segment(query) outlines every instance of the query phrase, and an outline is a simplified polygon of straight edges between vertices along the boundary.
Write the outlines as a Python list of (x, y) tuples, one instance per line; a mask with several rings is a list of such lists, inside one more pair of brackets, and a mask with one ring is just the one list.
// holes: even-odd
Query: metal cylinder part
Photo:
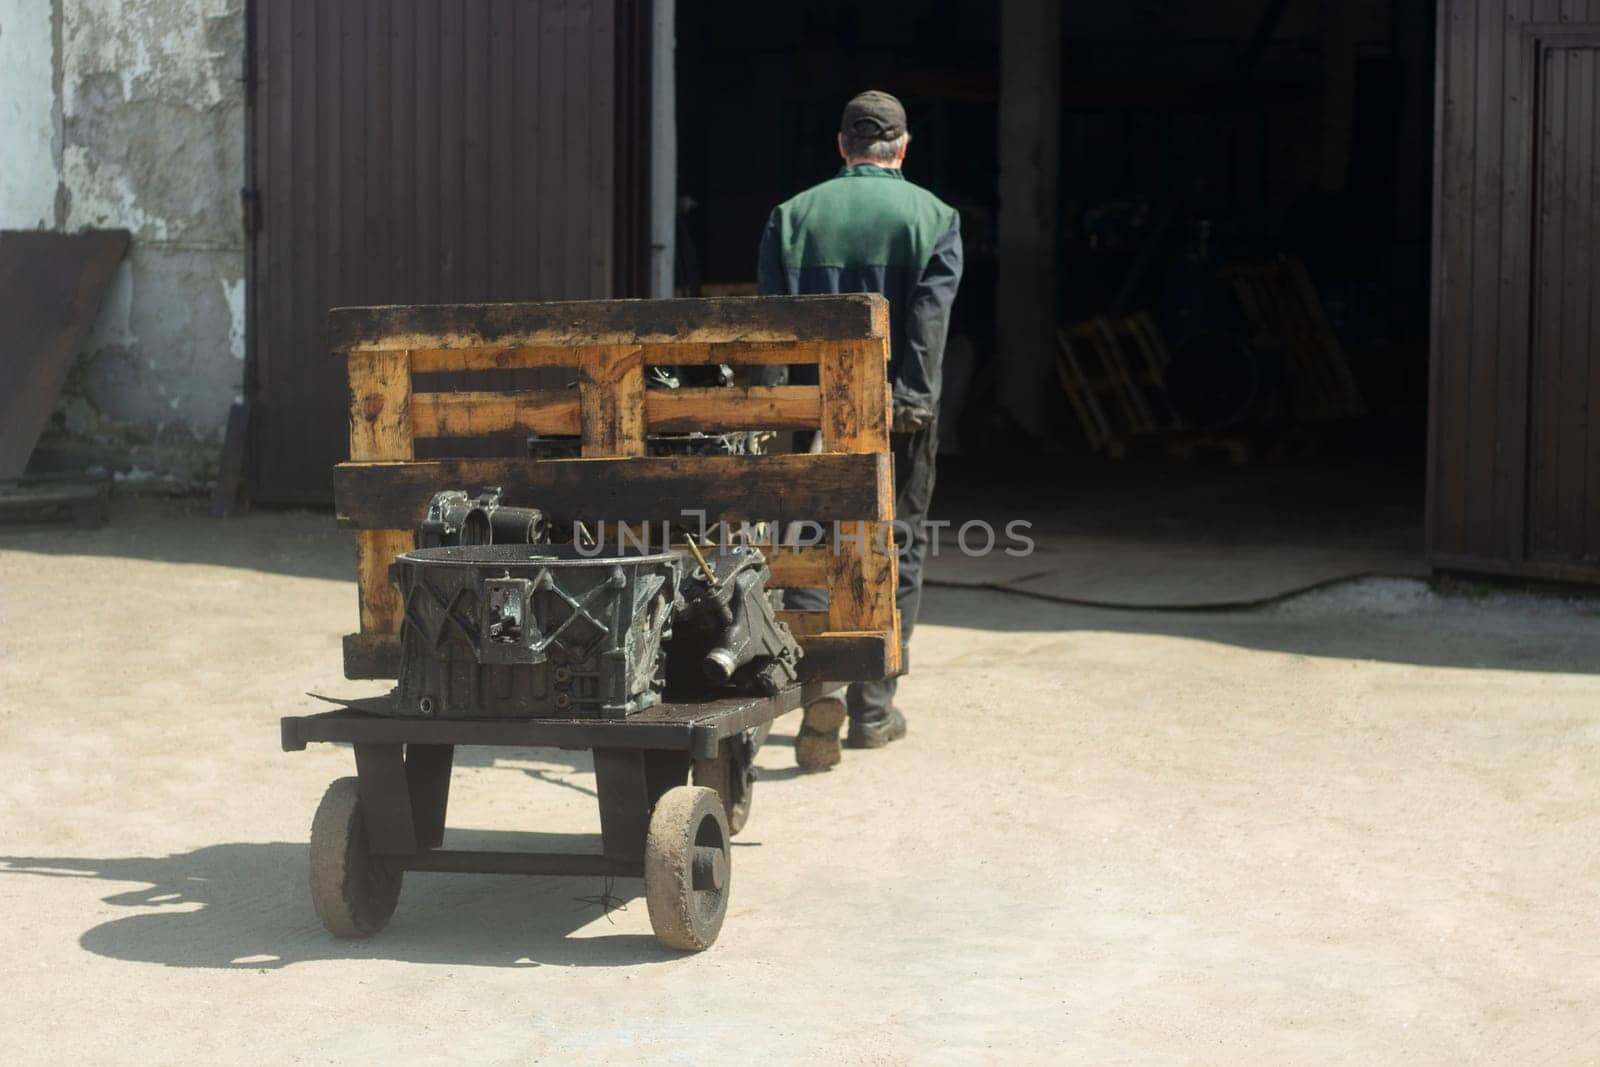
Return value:
[(498, 506), (487, 512), (486, 517), (491, 529), (493, 544), (538, 544), (544, 540), (547, 530), (546, 517), (541, 510), (534, 508)]
[(702, 666), (708, 680), (718, 684), (726, 683), (739, 666), (739, 662), (729, 650), (723, 647), (716, 647), (707, 652), (702, 662)]

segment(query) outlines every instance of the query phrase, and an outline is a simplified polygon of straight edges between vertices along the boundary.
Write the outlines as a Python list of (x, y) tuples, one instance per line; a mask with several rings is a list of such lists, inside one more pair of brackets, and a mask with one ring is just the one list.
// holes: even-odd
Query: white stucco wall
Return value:
[[(139, 477), (200, 484), (212, 476), (228, 409), (243, 387), (245, 246), (238, 205), (244, 175), (244, 0), (0, 0), (0, 161), (0, 225), (59, 228), (126, 228), (133, 238), (84, 353), (76, 361), (41, 449), (53, 467), (104, 464)], [(24, 116), (20, 124), (9, 121), (13, 104)]]
[(59, 179), (53, 40), (53, 9), (48, 0), (0, 0), (0, 229), (46, 229), (55, 225), (57, 188)]

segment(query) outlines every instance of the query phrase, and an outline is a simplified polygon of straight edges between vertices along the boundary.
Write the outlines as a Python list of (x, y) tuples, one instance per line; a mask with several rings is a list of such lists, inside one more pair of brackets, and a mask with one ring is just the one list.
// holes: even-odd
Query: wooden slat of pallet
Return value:
[(1142, 370), (1133, 376), (1151, 417), (1150, 430), (1173, 430), (1181, 428), (1183, 422), (1171, 405), (1166, 392), (1165, 368), (1171, 361), (1159, 328), (1147, 312), (1140, 311), (1119, 321), (1114, 328), (1118, 335), (1130, 342), (1138, 354)]
[[(828, 632), (820, 634), (800, 635), (796, 638), (804, 653), (800, 666), (800, 676), (803, 681), (869, 679), (886, 677), (896, 669), (892, 664), (898, 663), (898, 641), (886, 632), (849, 633)], [(399, 635), (387, 633), (355, 633), (343, 638), (344, 672), (348, 679), (392, 679), (398, 677), (400, 658)]]
[(1304, 341), (1297, 323), (1293, 298), (1284, 290), (1276, 263), (1242, 265), (1236, 273), (1242, 289), (1240, 301), (1256, 325), (1262, 344), (1281, 347), (1289, 371), (1288, 382), (1296, 415), (1308, 421), (1336, 417), (1338, 407), (1330, 394), (1320, 362)]
[(1166, 397), (1165, 368), (1170, 359), (1156, 323), (1143, 312), (1115, 320), (1103, 316), (1059, 330), (1055, 370), (1090, 447), (1117, 456), (1124, 451), (1130, 438), (1178, 428), (1181, 423)]
[(400, 656), (400, 641), (397, 633), (361, 632), (344, 635), (343, 640), (343, 666), (345, 678), (353, 680), (382, 679), (395, 679), (399, 676)]
[(1341, 407), (1341, 413), (1348, 416), (1360, 416), (1366, 412), (1365, 403), (1340, 343), (1327, 317), (1323, 303), (1302, 262), (1292, 257), (1284, 263), (1285, 283), (1297, 296), (1313, 343), (1319, 348)]
[[(895, 604), (897, 561), (892, 532), (886, 524), (894, 515), (891, 484), (872, 513), (853, 517), (877, 521), (851, 523), (827, 557), (828, 629), (836, 631), (885, 630), (897, 633), (899, 622)], [(824, 453), (847, 452), (888, 453), (890, 391), (885, 370), (888, 358), (887, 338), (843, 343), (824, 353), (818, 365), (822, 400), (821, 445)], [(891, 650), (891, 673), (898, 670), (898, 639)]]
[(1087, 324), (1085, 334), (1094, 348), (1133, 433), (1143, 433), (1154, 429), (1154, 421), (1142, 391), (1130, 372), (1118, 337), (1109, 320), (1098, 316)]
[(801, 680), (869, 680), (889, 677), (899, 671), (899, 640), (897, 632), (830, 632), (796, 638), (805, 653), (798, 668)]
[(778, 619), (788, 625), (793, 635), (797, 637), (818, 635), (829, 631), (828, 611), (822, 610), (803, 610), (789, 609), (776, 612)]
[(1112, 427), (1099, 400), (1095, 386), (1091, 383), (1085, 370), (1071, 331), (1063, 328), (1058, 334), (1057, 371), (1062, 385), (1078, 417), (1080, 426), (1091, 449), (1098, 450), (1108, 443), (1113, 436)]
[(398, 460), (412, 458), (413, 439), (410, 407), (411, 391), (409, 353), (404, 350), (353, 354), (348, 369), (350, 392), (349, 437), (351, 459), (359, 460)]
[(704, 509), (708, 518), (752, 521), (847, 520), (878, 513), (884, 499), (892, 499), (892, 474), (887, 453), (868, 454), (671, 456), (612, 459), (560, 459), (538, 460), (498, 458), (434, 460), (400, 463), (345, 463), (334, 468), (336, 511), (341, 522), (364, 530), (411, 528), (424, 517), (428, 500), (442, 487), (502, 486), (509, 499), (526, 502), (573, 521), (658, 522), (666, 518), (678, 521), (685, 510)]
[(810, 385), (742, 388), (698, 388), (649, 391), (645, 400), (646, 417), (650, 430), (672, 432), (695, 430), (717, 432), (740, 430), (799, 430), (820, 428), (822, 413), (821, 390)]
[(845, 341), (867, 337), (887, 338), (887, 304), (880, 295), (582, 301), (527, 304), (470, 304), (337, 308), (329, 314), (329, 347), (336, 351), (395, 349), (454, 349), (686, 343)]
[(644, 370), (642, 352), (637, 344), (584, 349), (579, 366), (579, 399), (582, 454), (586, 457), (642, 457), (646, 451)]
[(1170, 356), (1159, 328), (1148, 312), (1140, 311), (1124, 320), (1124, 326), (1133, 337), (1144, 358), (1149, 373), (1159, 382), (1164, 381), (1164, 372), (1170, 361)]
[[(726, 364), (734, 366), (784, 364), (816, 364), (824, 349), (825, 342), (690, 342), (660, 341), (643, 343), (646, 365), (669, 365), (692, 366)], [(495, 370), (577, 367), (584, 349), (574, 346), (529, 346), (466, 348), (422, 348), (413, 350), (413, 366), (416, 373), (456, 373)]]
[(418, 438), (468, 438), (512, 431), (561, 436), (578, 436), (580, 431), (579, 399), (574, 393), (551, 390), (491, 392), (414, 393), (411, 402), (413, 434)]
[(785, 547), (765, 548), (771, 574), (770, 587), (781, 589), (821, 589), (827, 587), (827, 562), (830, 552), (829, 548), (823, 546), (801, 547)]
[(415, 549), (415, 534), (412, 530), (380, 529), (359, 531), (357, 535), (357, 579), (360, 602), (361, 627), (363, 632), (398, 633), (405, 608), (398, 587), (390, 580), (389, 568), (399, 554)]
[(1280, 346), (1289, 370), (1289, 383), (1296, 412), (1302, 419), (1313, 420), (1359, 416), (1365, 412), (1365, 404), (1342, 347), (1330, 325), (1319, 295), (1300, 261), (1288, 256), (1264, 262), (1242, 264), (1225, 272), (1241, 306), (1261, 342)]
[[(349, 437), (352, 461), (405, 461), (415, 455), (411, 411), (411, 376), (409, 352), (389, 352), (351, 353), (348, 368), (350, 391)], [(378, 524), (357, 533), (357, 581), (362, 632), (398, 634), (404, 608), (398, 588), (389, 580), (388, 569), (395, 556), (414, 547), (416, 520)]]
[[(817, 429), (820, 425), (821, 399), (818, 388), (810, 386), (780, 386), (776, 387), (659, 389), (645, 391), (644, 410), (648, 432)], [(464, 438), (514, 431), (551, 435), (577, 436), (581, 432), (579, 398), (570, 391), (527, 390), (498, 392), (414, 393), (411, 400), (413, 434), (418, 438)]]

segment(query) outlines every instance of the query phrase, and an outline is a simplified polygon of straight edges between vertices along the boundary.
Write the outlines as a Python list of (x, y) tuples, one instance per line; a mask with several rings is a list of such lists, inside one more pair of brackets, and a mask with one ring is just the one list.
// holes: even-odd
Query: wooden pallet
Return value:
[(1257, 345), (1280, 348), (1284, 354), (1295, 415), (1305, 422), (1361, 417), (1368, 411), (1343, 348), (1329, 322), (1321, 300), (1303, 264), (1295, 257), (1279, 256), (1267, 261), (1240, 263), (1223, 271), (1255, 336)]
[(1181, 428), (1165, 397), (1165, 369), (1170, 360), (1158, 327), (1146, 313), (1141, 312), (1114, 322), (1103, 315), (1058, 331), (1057, 374), (1091, 449), (1119, 456), (1132, 438)]
[[(816, 523), (825, 531), (821, 545), (769, 552), (775, 588), (827, 588), (826, 611), (783, 613), (805, 651), (801, 676), (808, 681), (876, 680), (899, 672), (896, 557), (882, 527), (893, 518), (892, 466), (889, 453), (888, 306), (874, 295), (343, 308), (330, 313), (331, 347), (349, 358), (351, 459), (334, 470), (338, 520), (357, 529), (361, 632), (345, 637), (345, 674), (351, 678), (392, 678), (398, 674), (401, 597), (387, 574), (395, 556), (414, 547), (414, 532), (433, 493), (446, 488), (504, 487), (507, 500), (585, 526), (681, 522), (686, 511), (703, 510), (709, 523)], [(649, 456), (647, 441), (652, 432), (759, 430), (821, 430), (819, 454)], [(820, 386), (646, 390), (646, 366), (816, 364)], [(529, 459), (525, 454), (484, 457), (482, 444), (511, 433), (577, 436), (581, 459)], [(566, 368), (576, 374), (577, 389), (473, 389), (471, 378), (527, 368)], [(416, 460), (416, 442), (438, 438), (434, 450), (470, 441), (469, 457)]]

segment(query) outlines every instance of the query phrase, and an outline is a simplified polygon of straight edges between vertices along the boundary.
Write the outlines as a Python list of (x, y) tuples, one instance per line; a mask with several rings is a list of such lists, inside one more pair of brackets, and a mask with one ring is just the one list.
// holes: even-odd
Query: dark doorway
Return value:
[(618, 144), (639, 141), (620, 126), (642, 122), (639, 33), (648, 27), (627, 0), (260, 0), (249, 5), (251, 187), (245, 195), (251, 226), (249, 309), (252, 497), (265, 502), (324, 502), (331, 497), (330, 466), (347, 456), (345, 368), (324, 343), (327, 309), (342, 305), (603, 298), (627, 289), (635, 257), (617, 257), (617, 244), (633, 249), (643, 214), (619, 209), (617, 171), (637, 169), (630, 157), (618, 164)]
[(997, 6), (984, 0), (882, 5), (827, 0), (775, 5), (708, 0), (678, 4), (677, 42), (680, 233), (678, 288), (684, 295), (753, 293), (757, 242), (772, 206), (833, 174), (842, 165), (833, 141), (843, 101), (864, 88), (879, 87), (894, 91), (907, 104), (912, 142), (905, 174), (961, 211), (966, 251), (965, 277), (952, 331), (958, 335), (993, 333), (995, 169), (999, 54)]
[[(678, 286), (682, 294), (752, 292), (758, 239), (771, 207), (838, 170), (834, 137), (842, 102), (866, 87), (889, 89), (906, 102), (912, 137), (904, 175), (959, 209), (967, 258), (946, 355), (938, 500), (949, 515), (1000, 514), (993, 503), (1096, 521), (1079, 540), (1163, 534), (1236, 543), (1247, 525), (1258, 544), (1315, 547), (1326, 537), (1366, 550), (1376, 543), (1420, 564), (1428, 403), (1428, 311), (1435, 18), (1430, 4), (1369, 0), (1347, 4), (1243, 0), (1205, 5), (1166, 0), (1056, 7), (1034, 1), (877, 4), (811, 0), (776, 6), (709, 0), (679, 7), (677, 33), (681, 217)], [(1054, 288), (1050, 322), (1082, 361), (1075, 377), (1060, 345), (1038, 357), (997, 336), (997, 286), (1010, 246), (1000, 174), (1032, 151), (1006, 109), (1018, 58), (1030, 47), (1053, 52), (1060, 80), (1034, 132), (1059, 144), (1053, 185), (1040, 183)], [(1045, 417), (1024, 421), (1001, 385), (1005, 370), (1032, 360), (1049, 369), (1034, 388)], [(1288, 521), (1285, 485), (1295, 500), (1323, 500), (1342, 521)], [(1019, 44), (1018, 21), (1051, 29)], [(1214, 519), (1219, 499), (1236, 519), (1222, 532)]]
[[(1068, 329), (1144, 311), (1172, 351), (1182, 348), (1208, 389), (1191, 387), (1195, 374), (1161, 385), (1188, 405), (1186, 426), (1257, 438), (1290, 428), (1404, 460), (1420, 472), (1426, 420), (1427, 315), (1433, 20), (1423, 6), (1385, 0), (1334, 6), (1254, 0), (1203, 6), (1153, 0), (1137, 4), (1064, 7), (1057, 39), (1039, 43), (1059, 52), (1059, 177), (1055, 190), (1055, 318)], [(946, 377), (965, 373), (971, 402), (944, 437), (969, 452), (1016, 444), (997, 397), (985, 394), (993, 367), (1018, 358), (996, 345), (995, 310), (999, 176), (1005, 154), (1000, 120), (1003, 4), (922, 2), (873, 8), (838, 0), (810, 0), (776, 7), (707, 0), (679, 8), (677, 34), (681, 218), (678, 286), (686, 294), (752, 291), (756, 244), (770, 208), (839, 168), (833, 137), (842, 101), (866, 86), (891, 89), (906, 101), (913, 136), (905, 174), (959, 209), (967, 255)], [(1088, 431), (1067, 394), (1052, 398), (1057, 424), (1031, 442), (1048, 452), (1087, 455), (1172, 426), (1159, 412), (1167, 397), (1148, 398), (1155, 417), (1127, 426), (1108, 390), (1097, 398), (1111, 408), (1107, 435)], [(1250, 284), (1314, 302), (1318, 321), (1293, 337), (1261, 336), (1301, 310), (1244, 307)], [(1291, 381), (1304, 350), (1320, 361), (1305, 383)]]

